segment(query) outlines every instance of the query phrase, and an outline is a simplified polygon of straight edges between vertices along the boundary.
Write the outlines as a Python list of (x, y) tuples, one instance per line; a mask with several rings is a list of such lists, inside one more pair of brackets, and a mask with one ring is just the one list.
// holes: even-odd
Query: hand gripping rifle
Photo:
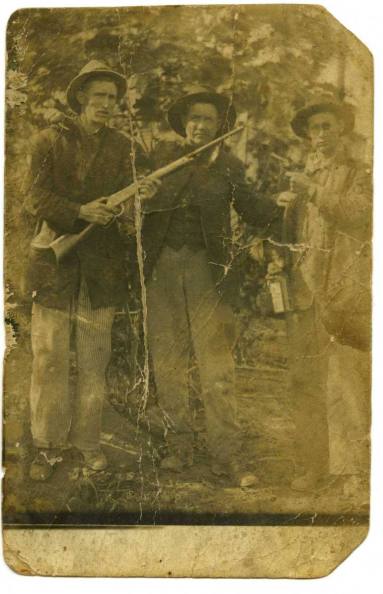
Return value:
[[(161, 179), (169, 174), (191, 162), (201, 153), (217, 145), (229, 137), (241, 131), (245, 126), (240, 126), (204, 145), (184, 156), (155, 171), (144, 178), (133, 183), (119, 191), (107, 197), (105, 200), (106, 205), (114, 208), (119, 206), (136, 195), (142, 182), (146, 180), (152, 180)], [(33, 240), (31, 244), (31, 249), (39, 252), (47, 250), (53, 250), (58, 263), (68, 254), (96, 228), (100, 226), (96, 224), (88, 224), (84, 229), (77, 233), (61, 235), (57, 237), (57, 234), (50, 228), (48, 224), (44, 221), (39, 233)]]

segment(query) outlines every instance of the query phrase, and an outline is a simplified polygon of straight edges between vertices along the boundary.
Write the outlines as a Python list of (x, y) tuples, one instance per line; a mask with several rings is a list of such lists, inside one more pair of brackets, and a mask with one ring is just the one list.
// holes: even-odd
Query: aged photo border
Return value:
[[(381, 486), (381, 476), (379, 479), (379, 476), (375, 479), (374, 467), (377, 468), (377, 461), (376, 457), (381, 449), (379, 446), (379, 441), (373, 449), (373, 477), (372, 498), (373, 502), (372, 511), (372, 526), (368, 540), (363, 546), (366, 547), (371, 538), (371, 534), (373, 531), (376, 520), (377, 508), (376, 503), (377, 501), (375, 492), (377, 487)], [(356, 25), (349, 24), (347, 21), (347, 15), (342, 16), (335, 8), (332, 8), (332, 4), (343, 4), (345, 9), (346, 3), (341, 3), (329, 2), (324, 5), (344, 26), (349, 27), (351, 31), (355, 34), (364, 42), (368, 45), (370, 50), (374, 53), (374, 47), (368, 43), (368, 39), (363, 38), (361, 34), (359, 37)], [(377, 392), (380, 392), (378, 382), (382, 380), (376, 377), (378, 369), (377, 371), (375, 368), (374, 372), (375, 382), (374, 391), (373, 395), (374, 399), (374, 405), (373, 409), (374, 415), (379, 415), (380, 410), (376, 403), (377, 397)], [(381, 343), (381, 337), (375, 335), (374, 344), (374, 354), (375, 364), (378, 360), (377, 350), (379, 354)], [(379, 237), (375, 242), (375, 262), (380, 262), (379, 250), (382, 246), (379, 243)], [(381, 288), (378, 283), (377, 276), (375, 273), (375, 302), (381, 295)], [(375, 230), (376, 228), (377, 221), (381, 220), (381, 207), (375, 203)], [(374, 443), (377, 438), (378, 430), (377, 421), (374, 420), (373, 427)], [(381, 320), (379, 317), (379, 312), (375, 311), (375, 315), (374, 320), (375, 326), (380, 325), (381, 327)], [(377, 181), (375, 189), (375, 196), (379, 196), (379, 182)], [(375, 54), (375, 63), (376, 73), (378, 73), (378, 56)], [(382, 103), (377, 95), (375, 102), (376, 108)], [(87, 3), (87, 6), (97, 6), (98, 2)], [(379, 91), (379, 80), (377, 80), (376, 84), (377, 94)], [(376, 151), (375, 163), (379, 163), (379, 158)], [(46, 7), (53, 7), (54, 3), (52, 2)], [(376, 143), (379, 144), (379, 138), (376, 136)], [(61, 3), (57, 5), (63, 7), (65, 3)], [(45, 3), (40, 3), (42, 7)], [(126, 6), (128, 3), (122, 3)], [(378, 113), (376, 117), (380, 117)], [(171, 5), (171, 2), (166, 3)], [(377, 125), (375, 130), (378, 130)]]

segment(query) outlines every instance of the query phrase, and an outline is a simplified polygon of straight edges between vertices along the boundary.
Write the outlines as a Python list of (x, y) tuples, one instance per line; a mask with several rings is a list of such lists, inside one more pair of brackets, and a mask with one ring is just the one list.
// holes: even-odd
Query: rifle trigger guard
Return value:
[(117, 219), (123, 215), (125, 208), (123, 204), (121, 204), (120, 207), (120, 211), (115, 215), (114, 216), (115, 219)]
[(116, 214), (114, 214), (112, 218), (110, 220), (105, 226), (104, 224), (104, 228), (108, 228), (120, 217), (121, 217), (124, 212), (124, 206), (122, 203), (120, 206), (120, 211)]

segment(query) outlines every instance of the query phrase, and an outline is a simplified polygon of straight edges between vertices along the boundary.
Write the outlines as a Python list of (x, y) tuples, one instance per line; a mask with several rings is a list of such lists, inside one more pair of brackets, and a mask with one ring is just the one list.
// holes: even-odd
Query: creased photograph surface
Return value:
[(372, 58), (367, 48), (322, 7), (304, 5), (229, 5), (116, 8), (21, 9), (12, 15), (7, 31), (5, 273), (7, 348), (5, 357), (3, 518), (5, 531), (37, 528), (167, 526), (356, 527), (365, 535), (369, 519), (370, 419), (372, 144)]

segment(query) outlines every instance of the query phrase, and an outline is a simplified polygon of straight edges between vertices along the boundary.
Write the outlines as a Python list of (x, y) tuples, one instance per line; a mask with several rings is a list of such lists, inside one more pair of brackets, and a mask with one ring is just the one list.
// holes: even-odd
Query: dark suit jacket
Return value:
[[(193, 193), (193, 204), (199, 206), (201, 215), (201, 225), (206, 245), (212, 273), (218, 291), (229, 298), (233, 290), (237, 290), (232, 257), (232, 239), (230, 210), (231, 204), (245, 220), (259, 227), (267, 225), (274, 216), (279, 216), (279, 210), (274, 201), (256, 196), (246, 181), (244, 167), (240, 160), (225, 149), (221, 149), (219, 155), (212, 164), (208, 164), (209, 155), (203, 153), (197, 160), (163, 179), (162, 187), (155, 197), (146, 203), (143, 230), (143, 244), (145, 255), (145, 266), (146, 278), (150, 277), (154, 265), (162, 249), (173, 211), (179, 202), (186, 188)], [(193, 149), (175, 142), (162, 142), (157, 147), (153, 155), (153, 167), (157, 168), (176, 159)]]
[[(45, 220), (58, 234), (78, 231), (86, 224), (77, 218), (81, 204), (109, 195), (130, 184), (132, 180), (131, 143), (125, 135), (114, 129), (105, 127), (98, 132), (97, 148), (90, 159), (87, 153), (87, 140), (76, 121), (67, 119), (61, 124), (41, 131), (31, 143), (30, 182), (24, 208), (39, 221)], [(29, 290), (33, 293), (35, 301), (48, 307), (65, 308), (77, 291), (80, 273), (86, 278), (93, 308), (119, 305), (126, 301), (127, 283), (127, 265), (126, 248), (116, 225), (98, 227), (57, 267), (45, 255), (31, 257), (28, 272)]]

